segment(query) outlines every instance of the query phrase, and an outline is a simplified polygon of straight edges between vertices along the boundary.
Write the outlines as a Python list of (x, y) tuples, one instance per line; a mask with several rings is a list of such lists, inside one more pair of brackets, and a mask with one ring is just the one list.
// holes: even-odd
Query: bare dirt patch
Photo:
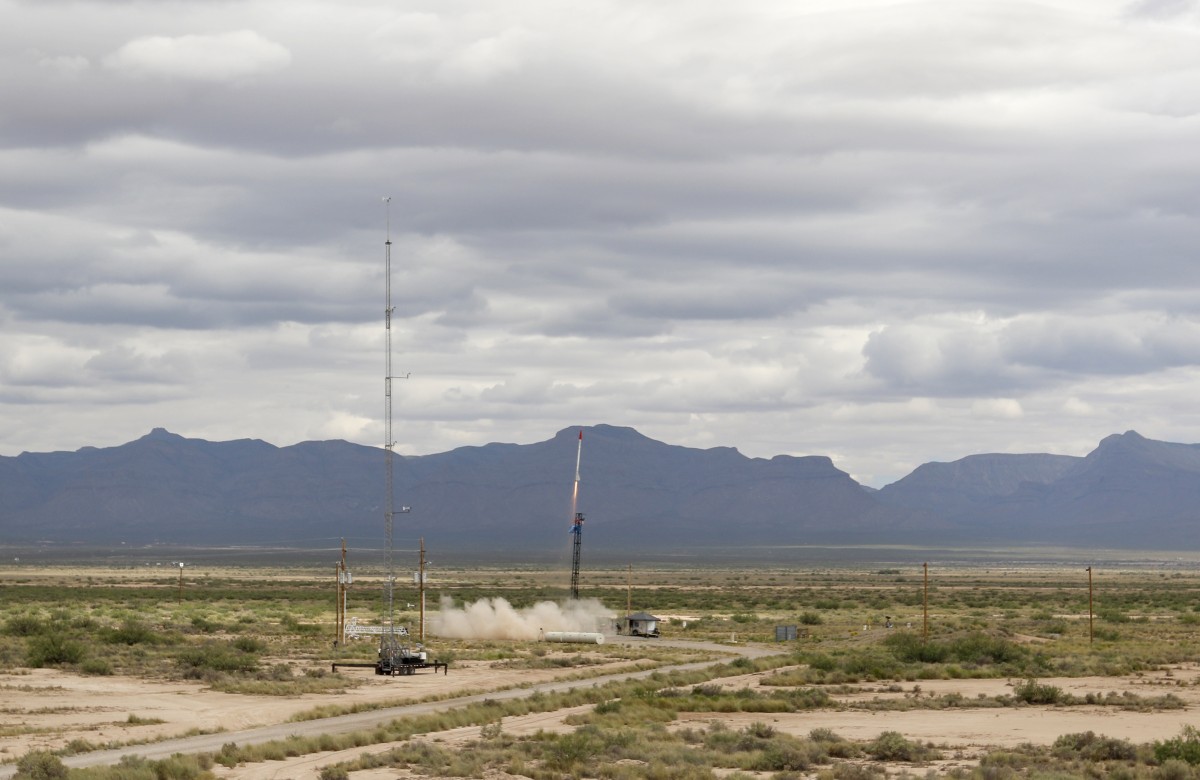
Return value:
[[(149, 680), (118, 676), (83, 676), (52, 669), (36, 669), (22, 674), (0, 674), (0, 690), (5, 728), (0, 734), (0, 761), (12, 761), (32, 749), (58, 750), (77, 738), (97, 745), (151, 741), (193, 733), (214, 733), (282, 723), (314, 708), (331, 705), (402, 704), (433, 696), (451, 696), (556, 680), (578, 674), (578, 670), (555, 668), (513, 671), (494, 669), (492, 663), (467, 661), (454, 664), (447, 674), (424, 673), (400, 677), (379, 677), (370, 669), (350, 669), (338, 673), (354, 678), (358, 686), (336, 695), (257, 696), (216, 692), (197, 682)], [(588, 666), (588, 674), (617, 671), (633, 667), (628, 661)], [(163, 721), (159, 723), (130, 723), (130, 715), (136, 720)]]
[[(95, 743), (151, 741), (195, 731), (222, 732), (286, 722), (298, 714), (325, 704), (398, 703), (568, 677), (574, 669), (497, 670), (491, 662), (462, 662), (445, 675), (428, 673), (402, 678), (377, 677), (370, 669), (347, 670), (361, 685), (336, 696), (314, 694), (285, 697), (252, 696), (215, 692), (198, 683), (154, 681), (122, 677), (87, 677), (46, 669), (0, 676), (6, 723), (20, 725), (0, 739), (0, 757), (10, 761), (31, 749), (59, 749), (75, 738)], [(1172, 692), (1186, 703), (1186, 710), (1136, 712), (1095, 705), (1056, 706), (970, 707), (970, 699), (1011, 695), (1019, 680), (992, 679), (928, 680), (915, 684), (867, 683), (835, 696), (839, 705), (917, 697), (936, 697), (954, 693), (966, 699), (962, 706), (943, 710), (865, 711), (845, 707), (801, 713), (683, 713), (678, 718), (676, 729), (718, 721), (735, 730), (762, 721), (781, 731), (803, 737), (815, 728), (829, 728), (847, 740), (872, 740), (884, 731), (899, 731), (910, 739), (935, 743), (956, 751), (952, 764), (969, 763), (986, 748), (1012, 746), (1024, 743), (1049, 744), (1062, 734), (1089, 731), (1142, 743), (1177, 733), (1184, 724), (1196, 724), (1200, 700), (1200, 667), (1178, 666), (1168, 671), (1122, 677), (1059, 678), (1040, 680), (1074, 696), (1131, 692), (1147, 698)], [(392, 748), (390, 743), (332, 753), (323, 753), (215, 771), (231, 780), (315, 780), (323, 766)], [(563, 719), (587, 706), (504, 719), (504, 732), (518, 737), (541, 730), (568, 731)], [(464, 745), (480, 737), (480, 727), (466, 727), (418, 738), (446, 744)], [(758, 672), (719, 680), (720, 687), (762, 689), (760, 683), (769, 673)], [(131, 717), (163, 723), (130, 723)], [(388, 777), (404, 777), (404, 772), (389, 770)], [(602, 667), (614, 670), (628, 664), (614, 663)]]
[[(1089, 693), (1099, 695), (1129, 692), (1148, 698), (1173, 693), (1186, 703), (1185, 709), (1139, 712), (1098, 705), (1049, 706), (971, 707), (970, 699), (1010, 695), (1021, 680), (989, 679), (934, 680), (900, 686), (875, 683), (856, 686), (856, 692), (833, 697), (841, 704), (919, 696), (934, 697), (955, 693), (967, 700), (962, 706), (944, 709), (915, 709), (903, 711), (868, 711), (842, 708), (798, 713), (681, 713), (676, 728), (717, 720), (732, 728), (743, 728), (754, 722), (766, 722), (778, 730), (801, 737), (818, 728), (830, 728), (845, 739), (872, 740), (884, 731), (899, 731), (909, 739), (961, 748), (1010, 747), (1023, 743), (1050, 744), (1060, 735), (1089, 731), (1138, 743), (1176, 735), (1184, 724), (1195, 724), (1200, 703), (1199, 669), (1189, 666), (1149, 675), (1116, 677), (1049, 678), (1038, 682), (1060, 688), (1066, 693), (1082, 699)], [(722, 680), (727, 687), (739, 679), (751, 685), (756, 675)]]

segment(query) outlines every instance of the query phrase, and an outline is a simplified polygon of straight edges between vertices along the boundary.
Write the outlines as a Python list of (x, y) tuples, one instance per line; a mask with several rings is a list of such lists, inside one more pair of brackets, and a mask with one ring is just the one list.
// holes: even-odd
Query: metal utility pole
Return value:
[(184, 562), (178, 562), (179, 570), (178, 595), (178, 599), (182, 604), (183, 596), (183, 578)]
[(420, 619), (419, 624), (419, 640), (423, 645), (425, 638), (425, 581), (426, 577), (425, 572), (426, 561), (425, 556), (425, 549), (423, 537), (420, 538), (419, 562), (418, 576), (419, 588)]
[(923, 563), (924, 577), (923, 600), (923, 641), (927, 641), (928, 635), (928, 562)]
[(351, 583), (351, 578), (346, 566), (346, 546), (344, 537), (341, 541), (341, 557), (337, 567), (336, 575), (337, 583), (337, 593), (335, 639), (336, 644), (341, 645), (345, 643), (346, 636), (345, 629), (345, 621), (347, 610), (348, 588)]
[(628, 563), (627, 578), (627, 607), (626, 616), (632, 614), (631, 601), (631, 579), (632, 565)]
[(1087, 567), (1089, 588), (1089, 644), (1093, 643), (1094, 639), (1094, 622), (1093, 599), (1093, 583), (1092, 574), (1093, 568), (1091, 566)]

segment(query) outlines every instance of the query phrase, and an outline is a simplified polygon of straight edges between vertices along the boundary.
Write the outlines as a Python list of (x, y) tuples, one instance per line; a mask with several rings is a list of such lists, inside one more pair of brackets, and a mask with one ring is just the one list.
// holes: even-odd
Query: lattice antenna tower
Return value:
[(385, 564), (386, 578), (384, 596), (384, 623), (386, 633), (381, 635), (381, 656), (385, 648), (391, 651), (397, 644), (394, 631), (394, 522), (395, 510), (394, 487), (394, 452), (392, 390), (393, 369), (392, 364), (392, 342), (391, 323), (393, 311), (390, 224), (390, 206), (391, 196), (383, 197), (386, 215), (385, 266), (385, 386), (384, 396), (386, 483), (385, 514)]

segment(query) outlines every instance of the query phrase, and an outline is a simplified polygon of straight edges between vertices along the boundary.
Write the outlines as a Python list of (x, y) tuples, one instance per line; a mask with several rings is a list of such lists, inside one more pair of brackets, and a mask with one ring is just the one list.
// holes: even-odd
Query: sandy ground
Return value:
[[(316, 694), (285, 697), (230, 694), (209, 690), (202, 683), (153, 681), (126, 677), (79, 676), (52, 669), (36, 669), (22, 674), (0, 674), (0, 761), (11, 761), (32, 749), (59, 749), (75, 738), (95, 743), (149, 741), (198, 732), (234, 731), (285, 722), (298, 713), (329, 705), (351, 706), (363, 702), (402, 704), (434, 695), (450, 696), (560, 679), (574, 675), (579, 670), (561, 669), (506, 671), (493, 669), (488, 662), (459, 662), (445, 674), (424, 673), (394, 678), (376, 676), (371, 669), (351, 669), (340, 672), (355, 679), (361, 684), (341, 694)], [(587, 667), (590, 673), (613, 672), (633, 667), (631, 663), (618, 662)], [(163, 723), (129, 724), (130, 716)]]
[[(942, 745), (947, 758), (934, 764), (939, 772), (955, 766), (972, 766), (986, 749), (1028, 743), (1049, 744), (1062, 734), (1088, 731), (1141, 743), (1176, 735), (1184, 724), (1200, 724), (1200, 672), (1193, 668), (1173, 670), (1169, 677), (1161, 673), (1143, 677), (1042, 679), (1038, 682), (1057, 686), (1074, 695), (1130, 691), (1146, 698), (1172, 692), (1188, 703), (1187, 709), (1158, 712), (1131, 712), (1100, 706), (989, 708), (879, 712), (835, 710), (790, 714), (734, 713), (695, 713), (681, 715), (674, 728), (702, 727), (715, 720), (735, 729), (763, 721), (780, 731), (802, 737), (815, 728), (830, 728), (844, 738), (869, 741), (885, 731), (899, 731), (910, 739)], [(396, 745), (387, 744), (230, 769), (218, 768), (218, 774), (230, 780), (317, 780), (321, 767), (368, 753), (385, 752)], [(934, 680), (919, 683), (923, 697), (955, 692), (967, 697), (1008, 695), (1020, 680)], [(570, 730), (563, 722), (568, 715), (589, 710), (590, 705), (564, 710), (503, 719), (504, 733), (519, 736), (542, 730)], [(858, 686), (858, 693), (834, 697), (839, 701), (902, 698), (914, 694), (910, 683), (901, 691), (889, 691), (890, 684)], [(479, 727), (465, 727), (424, 737), (432, 741), (452, 745), (464, 745), (480, 737)], [(353, 774), (354, 780), (386, 780), (418, 776), (402, 770), (383, 769)], [(726, 688), (757, 687), (765, 673), (757, 673), (721, 680)], [(499, 773), (488, 776), (503, 780), (510, 776)]]
[[(1167, 672), (1125, 677), (1043, 678), (1037, 682), (1055, 686), (1075, 696), (1130, 692), (1147, 699), (1172, 693), (1187, 703), (1185, 709), (1141, 712), (1123, 710), (1112, 706), (1032, 706), (993, 708), (970, 708), (969, 701), (962, 707), (941, 710), (869, 711), (843, 709), (781, 714), (731, 713), (682, 713), (675, 727), (699, 726), (717, 719), (732, 728), (742, 728), (758, 720), (792, 735), (803, 736), (817, 728), (828, 728), (848, 740), (870, 740), (885, 731), (898, 731), (910, 739), (966, 750), (970, 754), (987, 747), (1007, 747), (1023, 743), (1050, 744), (1060, 735), (1089, 731), (1138, 743), (1176, 736), (1184, 724), (1200, 725), (1200, 667), (1180, 667)], [(994, 697), (1009, 694), (1023, 680), (930, 680), (899, 685), (901, 691), (892, 691), (889, 683), (855, 686), (859, 692), (832, 697), (840, 703), (912, 697), (914, 685), (924, 697), (957, 693), (969, 700), (979, 696)], [(762, 674), (722, 680), (725, 687), (756, 686)]]
[[(0, 676), (0, 761), (12, 761), (31, 748), (57, 748), (78, 737), (96, 743), (163, 739), (193, 731), (222, 732), (283, 723), (296, 714), (321, 705), (366, 702), (404, 703), (435, 695), (448, 696), (496, 689), (516, 683), (545, 682), (571, 676), (574, 671), (561, 669), (509, 672), (494, 669), (486, 662), (464, 662), (451, 669), (449, 675), (426, 673), (404, 678), (379, 678), (368, 669), (346, 671), (363, 682), (344, 694), (265, 697), (217, 693), (197, 683), (150, 681), (118, 677), (83, 677), (46, 669)], [(969, 765), (985, 748), (1011, 746), (1026, 742), (1048, 744), (1063, 734), (1090, 731), (1139, 743), (1177, 735), (1184, 724), (1200, 725), (1200, 668), (1188, 666), (1144, 675), (1115, 678), (1040, 679), (1076, 696), (1128, 692), (1147, 698), (1173, 693), (1188, 705), (1182, 710), (1137, 712), (1102, 706), (971, 708), (969, 699), (1010, 694), (1019, 680), (952, 680), (864, 684), (833, 696), (841, 705), (872, 699), (886, 700), (957, 693), (969, 701), (955, 709), (876, 712), (841, 708), (793, 714), (694, 713), (681, 715), (674, 728), (699, 727), (717, 719), (732, 729), (763, 721), (781, 731), (802, 736), (816, 728), (828, 728), (845, 738), (868, 741), (884, 731), (898, 731), (909, 738), (943, 746), (948, 756), (944, 766)], [(324, 766), (393, 747), (382, 745), (214, 770), (227, 780), (315, 780)], [(543, 730), (566, 730), (563, 719), (586, 707), (503, 719), (504, 733), (518, 736)], [(422, 737), (443, 744), (463, 745), (479, 737), (479, 727), (468, 727)], [(758, 688), (765, 672), (720, 680), (722, 686)], [(353, 780), (380, 780), (412, 776), (397, 769), (356, 773)], [(590, 668), (616, 672), (630, 667), (625, 662)], [(129, 717), (162, 720), (163, 724), (130, 724)]]

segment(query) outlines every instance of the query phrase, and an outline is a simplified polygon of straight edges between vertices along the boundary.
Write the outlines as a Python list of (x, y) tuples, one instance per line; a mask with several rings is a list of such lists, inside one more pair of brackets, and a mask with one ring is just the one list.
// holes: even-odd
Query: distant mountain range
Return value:
[[(586, 426), (580, 501), (589, 549), (657, 552), (700, 547), (773, 547), (820, 544), (1053, 544), (1141, 549), (1200, 549), (1200, 446), (1149, 440), (1132, 431), (1106, 437), (1089, 456), (982, 454), (947, 463), (928, 463), (882, 490), (865, 489), (823, 456), (748, 458), (732, 448), (693, 449), (654, 441), (627, 427)], [(341, 441), (307, 442), (282, 448), (257, 440), (218, 442), (184, 438), (159, 428), (137, 440), (118, 447), (0, 457), (0, 543), (69, 542), (96, 544), (266, 545), (325, 546), (338, 537), (382, 540), (385, 462), (382, 450)], [(412, 510), (396, 516), (396, 539), (410, 541), (421, 535), (443, 549), (541, 552), (566, 546), (578, 429), (568, 427), (549, 440), (528, 445), (492, 444), (430, 455), (395, 458), (395, 502)]]

